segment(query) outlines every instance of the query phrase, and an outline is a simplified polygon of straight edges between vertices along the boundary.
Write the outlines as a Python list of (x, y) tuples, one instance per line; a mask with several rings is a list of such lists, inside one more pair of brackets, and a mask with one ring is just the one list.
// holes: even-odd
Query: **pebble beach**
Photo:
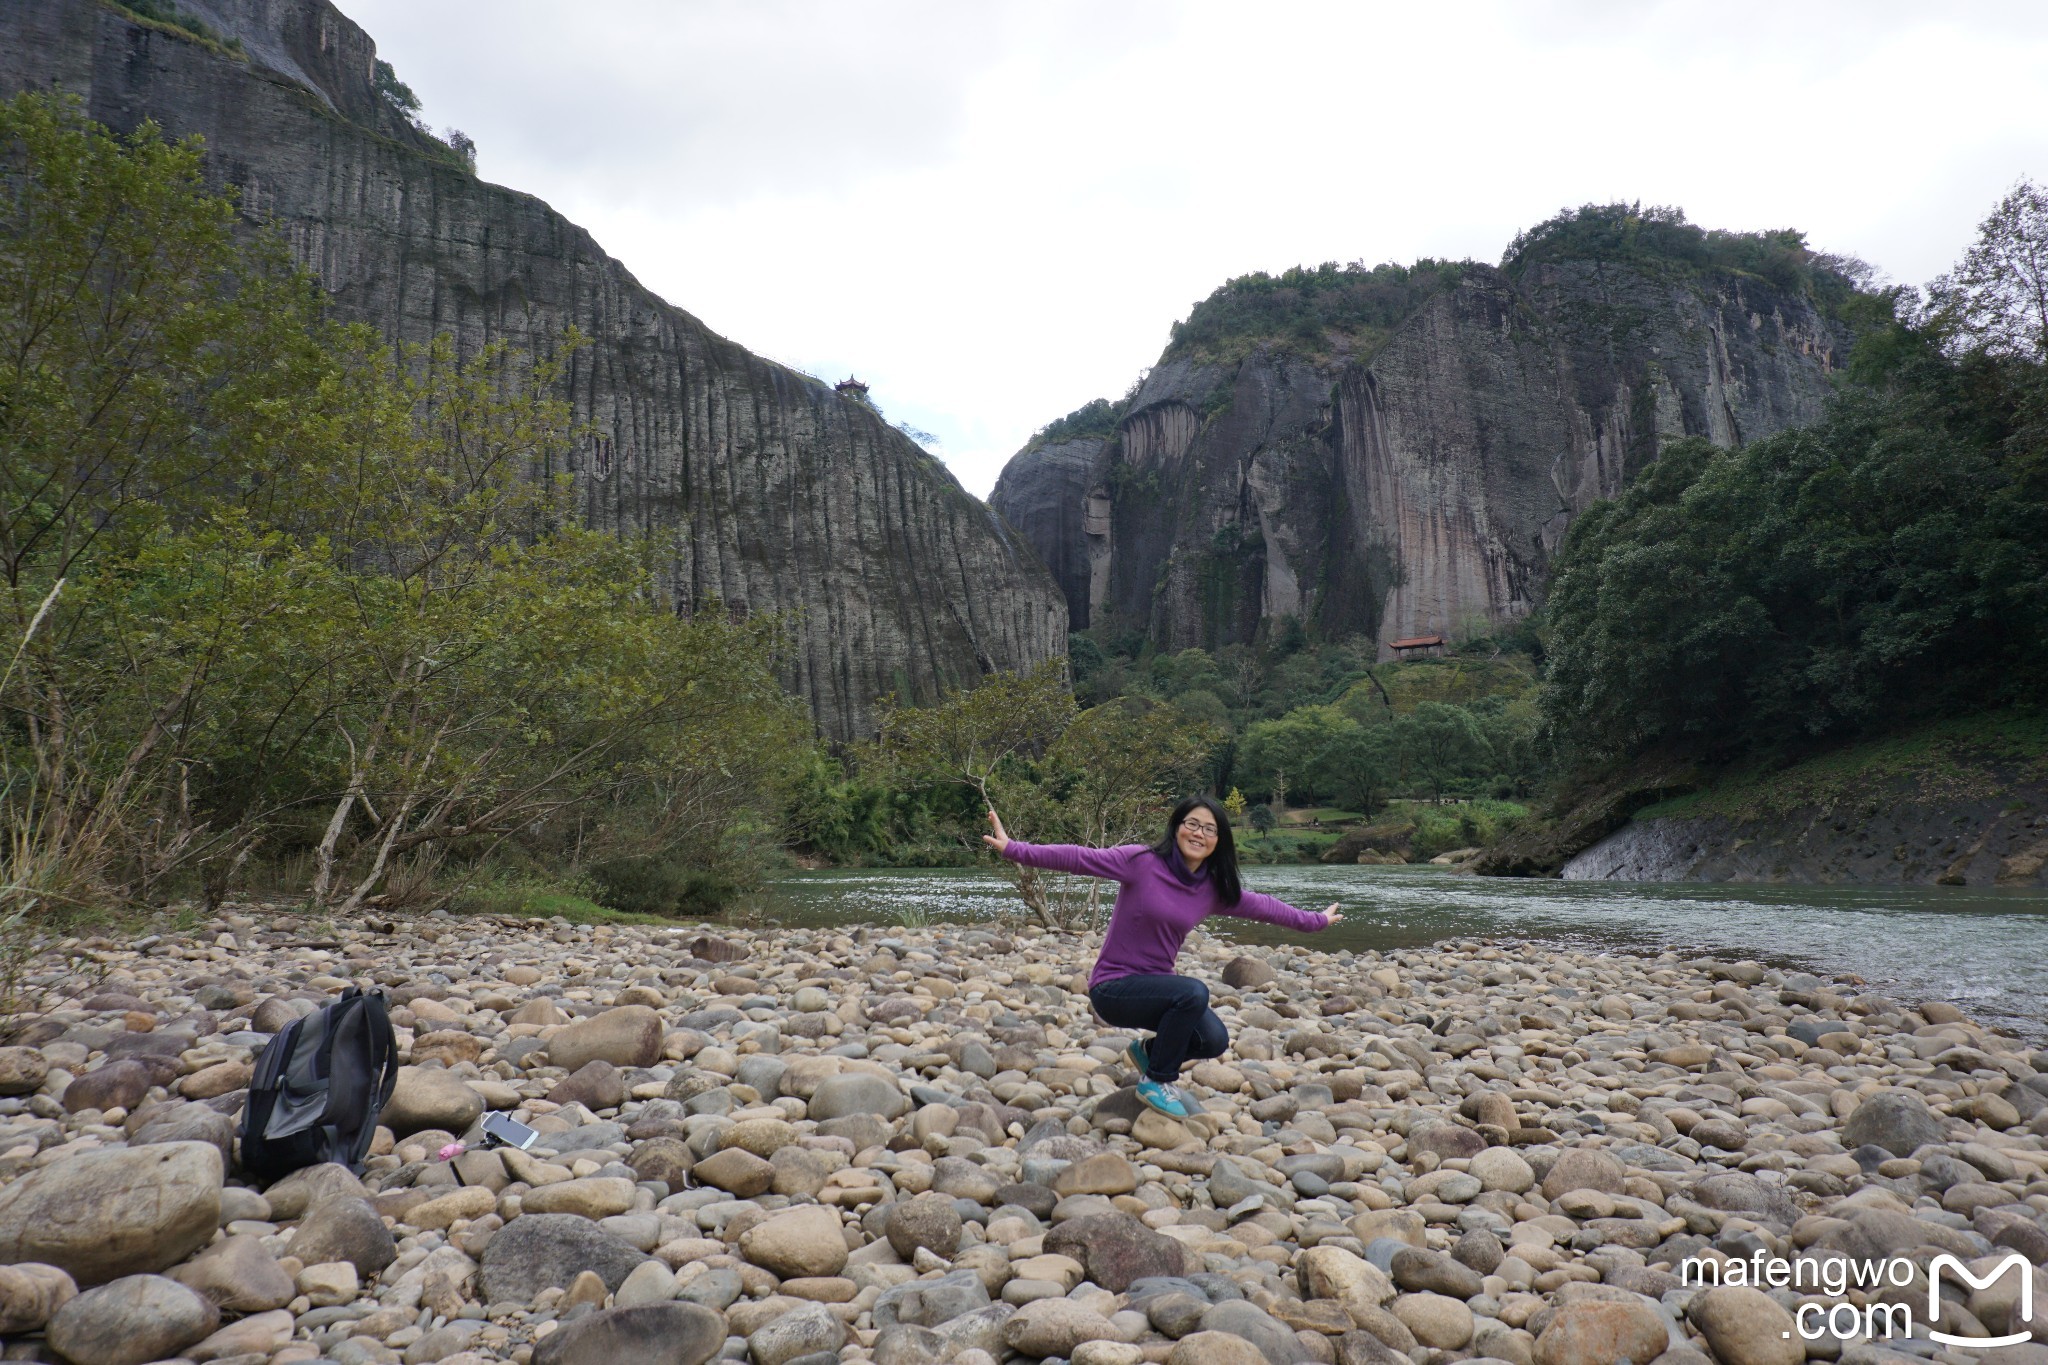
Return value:
[[(1901, 1000), (1761, 964), (1470, 940), (1387, 954), (1244, 948), (1198, 932), (1181, 959), (1232, 1030), (1233, 1050), (1183, 1078), (1202, 1113), (1176, 1122), (1138, 1106), (1121, 1032), (1096, 1022), (1083, 991), (1096, 939), (998, 928), (735, 930), (436, 916), (344, 927), (251, 908), (172, 936), (74, 942), (27, 965), (0, 1053), (0, 1330), (7, 1360), (464, 1365), (1074, 1361), (1074, 1365), (1424, 1365), (1463, 1360), (1523, 1365), (2048, 1362), (2048, 1347), (2026, 1341), (1983, 1350), (1934, 1338), (2048, 1337), (2048, 1053), (1935, 1000)], [(387, 991), (404, 1066), (364, 1173), (316, 1166), (264, 1187), (237, 1168), (233, 1135), (256, 1054), (276, 1030), (352, 985)], [(1895, 1276), (1837, 1294), (1751, 1279), (1766, 1264), (1819, 1267), (1887, 1261)], [(1910, 1333), (1807, 1331), (1827, 1310), (1868, 1324), (1872, 1304), (1910, 1306)], [(531, 1150), (484, 1149), (474, 1129), (498, 1110), (540, 1131)], [(1989, 1272), (2017, 1251), (2034, 1270), (2034, 1294)]]

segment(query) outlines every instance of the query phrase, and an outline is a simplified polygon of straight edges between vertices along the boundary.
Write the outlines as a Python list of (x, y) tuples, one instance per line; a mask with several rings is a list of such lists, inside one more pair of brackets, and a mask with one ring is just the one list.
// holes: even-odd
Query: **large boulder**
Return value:
[(33, 1094), (42, 1087), (49, 1070), (48, 1064), (38, 1049), (18, 1046), (0, 1047), (0, 1096), (15, 1096)]
[(109, 1062), (76, 1078), (65, 1088), (63, 1102), (66, 1112), (76, 1113), (89, 1109), (105, 1110), (114, 1108), (133, 1109), (150, 1090), (154, 1076), (152, 1069), (142, 1061), (130, 1059)]
[(1332, 1299), (1346, 1307), (1365, 1309), (1381, 1307), (1395, 1295), (1395, 1288), (1385, 1271), (1344, 1248), (1325, 1245), (1304, 1249), (1297, 1258), (1297, 1278), (1302, 1294), (1309, 1299)]
[(600, 1058), (585, 1063), (573, 1073), (555, 1084), (547, 1094), (548, 1101), (554, 1105), (580, 1104), (595, 1112), (618, 1109), (626, 1100), (626, 1088), (624, 1076), (614, 1064)]
[(924, 1194), (892, 1204), (885, 1220), (884, 1233), (893, 1251), (906, 1262), (912, 1262), (917, 1250), (926, 1249), (943, 1258), (951, 1258), (958, 1249), (963, 1229), (963, 1219), (949, 1197), (938, 1194)]
[(368, 1190), (346, 1166), (330, 1162), (301, 1168), (277, 1180), (263, 1192), (275, 1219), (289, 1221), (300, 1219), (313, 1207), (330, 1198), (342, 1197), (366, 1200), (370, 1197)]
[(1044, 1238), (1044, 1251), (1067, 1256), (1083, 1264), (1090, 1280), (1114, 1293), (1124, 1293), (1135, 1279), (1184, 1275), (1190, 1268), (1180, 1243), (1151, 1229), (1127, 1212), (1115, 1211), (1069, 1219), (1055, 1226)]
[(1535, 1183), (1533, 1171), (1526, 1160), (1509, 1148), (1490, 1147), (1470, 1158), (1469, 1173), (1481, 1181), (1483, 1190), (1499, 1190), (1517, 1194), (1528, 1192)]
[(206, 1362), (240, 1359), (246, 1363), (250, 1357), (266, 1359), (289, 1343), (294, 1329), (294, 1318), (287, 1310), (272, 1310), (242, 1318), (221, 1328), (195, 1345), (185, 1349), (185, 1357), (193, 1361)]
[(725, 1191), (743, 1199), (755, 1197), (768, 1191), (774, 1183), (776, 1168), (768, 1161), (745, 1150), (735, 1147), (722, 1150), (696, 1163), (689, 1171), (698, 1183)]
[(260, 1237), (245, 1235), (225, 1236), (190, 1261), (171, 1270), (170, 1277), (206, 1296), (220, 1308), (237, 1313), (258, 1313), (282, 1308), (296, 1296), (293, 1280), (264, 1246)]
[(1221, 1302), (1206, 1308), (1199, 1322), (1200, 1331), (1221, 1333), (1231, 1338), (1252, 1343), (1269, 1362), (1295, 1362), (1313, 1359), (1302, 1351), (1292, 1329), (1252, 1303), (1240, 1299)]
[(801, 1205), (776, 1213), (740, 1234), (739, 1249), (747, 1261), (785, 1279), (836, 1276), (845, 1267), (848, 1254), (839, 1214), (822, 1205)]
[(1709, 1176), (1695, 1184), (1688, 1193), (1694, 1201), (1706, 1208), (1738, 1214), (1778, 1226), (1781, 1231), (1789, 1228), (1800, 1217), (1787, 1186), (1778, 1182), (1767, 1182), (1754, 1175), (1737, 1172), (1729, 1172)]
[(1628, 1302), (1587, 1299), (1559, 1305), (1536, 1342), (1535, 1365), (1580, 1365), (1588, 1361), (1609, 1362), (1629, 1361), (1634, 1365), (1647, 1365), (1671, 1345), (1665, 1317), (1647, 1300)]
[(1553, 1200), (1568, 1192), (1587, 1189), (1609, 1194), (1621, 1194), (1625, 1188), (1626, 1170), (1615, 1158), (1600, 1150), (1589, 1148), (1573, 1148), (1564, 1152), (1552, 1165), (1541, 1182), (1541, 1191), (1546, 1199)]
[(73, 1277), (55, 1266), (32, 1264), (0, 1266), (0, 1336), (41, 1330), (58, 1308), (78, 1293)]
[(1445, 1120), (1416, 1125), (1406, 1134), (1410, 1161), (1423, 1152), (1431, 1152), (1441, 1161), (1457, 1158), (1472, 1159), (1485, 1150), (1488, 1144), (1484, 1136), (1472, 1129)]
[(219, 1309), (201, 1294), (173, 1280), (155, 1275), (134, 1275), (118, 1279), (74, 1297), (57, 1310), (47, 1327), (49, 1344), (72, 1365), (140, 1365), (177, 1356), (186, 1347), (203, 1340), (219, 1326)]
[(1712, 1288), (1692, 1299), (1686, 1313), (1711, 1346), (1716, 1358), (1728, 1365), (1800, 1365), (1806, 1358), (1803, 1340), (1798, 1334), (1792, 1314), (1761, 1290), (1744, 1287)]
[(1222, 972), (1223, 984), (1235, 990), (1242, 991), (1271, 985), (1279, 980), (1278, 972), (1262, 959), (1249, 956), (1238, 956), (1227, 963)]
[(206, 1244), (218, 1226), (223, 1175), (219, 1149), (202, 1142), (170, 1142), (135, 1148), (88, 1152), (33, 1171), (0, 1189), (0, 1263), (40, 1262), (63, 1269), (81, 1285), (95, 1285), (124, 1276), (169, 1269)]
[(633, 1181), (620, 1177), (594, 1176), (541, 1186), (530, 1191), (522, 1199), (523, 1210), (538, 1214), (555, 1213), (570, 1214), (594, 1220), (625, 1213), (632, 1209), (637, 1191)]
[(1903, 1089), (1887, 1089), (1868, 1095), (1852, 1112), (1843, 1129), (1843, 1145), (1850, 1149), (1866, 1145), (1877, 1145), (1899, 1156), (1907, 1156), (1920, 1146), (1944, 1141), (1945, 1131), (1941, 1121), (1932, 1114), (1918, 1095)]
[(807, 1102), (807, 1118), (822, 1121), (854, 1115), (872, 1115), (885, 1120), (894, 1120), (910, 1107), (909, 1100), (894, 1083), (882, 1077), (865, 1073), (848, 1073), (828, 1077), (819, 1084)]
[(702, 1365), (717, 1355), (725, 1340), (726, 1328), (722, 1314), (693, 1303), (670, 1302), (633, 1305), (600, 1311), (567, 1324), (535, 1346), (531, 1365), (695, 1365)]
[(460, 1134), (480, 1117), (485, 1107), (483, 1097), (456, 1075), (442, 1068), (405, 1067), (400, 1067), (393, 1094), (381, 1113), (382, 1122), (400, 1136), (431, 1128)]
[(289, 1245), (289, 1253), (306, 1265), (347, 1262), (365, 1279), (378, 1274), (398, 1256), (393, 1234), (370, 1203), (361, 1198), (331, 1197), (315, 1205), (299, 1225)]
[(1117, 1326), (1098, 1313), (1078, 1303), (1062, 1298), (1046, 1298), (1027, 1303), (1003, 1326), (1005, 1343), (1014, 1350), (1031, 1357), (1071, 1357), (1078, 1346), (1088, 1341), (1122, 1341), (1122, 1335)]
[(1475, 1331), (1475, 1317), (1469, 1306), (1456, 1298), (1431, 1292), (1399, 1295), (1390, 1306), (1390, 1311), (1422, 1345), (1443, 1350), (1458, 1350), (1470, 1343)]
[(597, 1274), (611, 1292), (648, 1256), (620, 1237), (574, 1214), (527, 1214), (511, 1221), (485, 1245), (481, 1258), (480, 1281), (484, 1303), (531, 1303), (545, 1288), (566, 1288), (585, 1268)]
[[(1223, 1330), (1199, 1330), (1183, 1337), (1176, 1342), (1167, 1358), (1168, 1365), (1271, 1365), (1272, 1357), (1249, 1340)], [(1349, 1365), (1350, 1357), (1339, 1356)]]
[(946, 1274), (935, 1280), (916, 1280), (886, 1289), (876, 1301), (872, 1311), (877, 1328), (886, 1328), (899, 1324), (936, 1327), (991, 1304), (989, 1290), (977, 1271), (963, 1268)]
[(653, 1008), (643, 1005), (620, 1006), (565, 1025), (546, 1039), (550, 1063), (574, 1073), (591, 1061), (604, 1061), (615, 1067), (651, 1067), (660, 1060), (663, 1035), (662, 1017)]
[(836, 1354), (847, 1338), (846, 1325), (823, 1304), (811, 1302), (784, 1313), (754, 1331), (747, 1338), (748, 1351), (755, 1365), (784, 1365), (801, 1357)]
[(146, 1109), (130, 1133), (128, 1141), (131, 1147), (182, 1141), (196, 1141), (208, 1143), (220, 1151), (226, 1169), (234, 1156), (235, 1121), (204, 1103), (181, 1102)]

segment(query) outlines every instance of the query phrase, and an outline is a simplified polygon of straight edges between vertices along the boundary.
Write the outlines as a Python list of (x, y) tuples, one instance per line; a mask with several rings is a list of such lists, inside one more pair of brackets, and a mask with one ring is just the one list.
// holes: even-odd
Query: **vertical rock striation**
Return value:
[(628, 533), (682, 533), (666, 574), (683, 609), (790, 614), (794, 623), (784, 676), (827, 734), (844, 739), (871, 731), (876, 698), (891, 691), (921, 701), (998, 669), (1024, 669), (1066, 650), (1062, 595), (1027, 544), (929, 455), (867, 408), (811, 378), (758, 358), (647, 291), (586, 233), (533, 197), (482, 182), (380, 98), (373, 85), (374, 43), (326, 0), (181, 0), (181, 6), (242, 46), (239, 55), (89, 0), (29, 0), (0, 7), (0, 93), (46, 88), (80, 95), (90, 117), (123, 131), (151, 118), (171, 135), (203, 135), (211, 174), (240, 188), (245, 214), (274, 225), (330, 291), (340, 317), (370, 323), (398, 342), (450, 332), (465, 355), (495, 340), (543, 351), (573, 325), (593, 340), (575, 356), (568, 380), (576, 416), (593, 433), (565, 462), (588, 523)]
[(1382, 641), (1440, 631), (1457, 637), (1519, 619), (1540, 603), (1551, 559), (1572, 517), (1596, 499), (1611, 496), (1670, 439), (1696, 435), (1730, 447), (1819, 418), (1848, 343), (1847, 331), (1803, 292), (1735, 271), (1567, 259), (1536, 261), (1514, 274), (1475, 264), (1423, 301), (1366, 353), (1306, 353), (1285, 341), (1259, 341), (1238, 359), (1169, 352), (1134, 394), (1114, 435), (1096, 442), (1085, 474), (1078, 445), (1027, 447), (1007, 467), (992, 499), (1056, 569), (1076, 629), (1113, 622), (1143, 631), (1162, 649), (1249, 641), (1262, 621), (1291, 614), (1334, 634), (1368, 632)]

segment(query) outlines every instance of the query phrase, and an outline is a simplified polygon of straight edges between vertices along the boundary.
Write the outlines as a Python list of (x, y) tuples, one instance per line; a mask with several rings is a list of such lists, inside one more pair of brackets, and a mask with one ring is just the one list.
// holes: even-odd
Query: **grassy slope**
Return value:
[[(1533, 666), (1525, 655), (1505, 654), (1493, 659), (1457, 656), (1388, 662), (1376, 665), (1373, 671), (1397, 715), (1411, 714), (1420, 703), (1432, 701), (1466, 706), (1485, 698), (1497, 696), (1513, 701), (1532, 694), (1539, 683)], [(1347, 692), (1342, 703), (1359, 714), (1382, 704), (1378, 688), (1369, 680), (1358, 681)]]
[(1920, 726), (1892, 736), (1855, 743), (1776, 769), (1757, 766), (1729, 770), (1700, 790), (1641, 809), (1634, 818), (1719, 816), (1738, 821), (1772, 817), (1865, 796), (1893, 797), (1908, 784), (1920, 800), (1937, 803), (1995, 799), (2018, 781), (2048, 781), (2048, 713), (2007, 711), (1952, 718)]

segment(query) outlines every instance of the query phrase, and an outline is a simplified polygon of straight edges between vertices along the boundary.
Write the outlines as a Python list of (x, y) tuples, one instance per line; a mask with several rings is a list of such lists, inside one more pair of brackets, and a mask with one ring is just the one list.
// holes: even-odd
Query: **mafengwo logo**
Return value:
[[(1807, 1294), (1793, 1312), (1794, 1330), (1782, 1335), (1812, 1342), (1824, 1339), (1882, 1341), (1915, 1337), (1917, 1300), (1892, 1299), (1878, 1293), (1883, 1289), (1905, 1290), (1919, 1283), (1920, 1270), (1913, 1258), (1802, 1257), (1795, 1262), (1759, 1251), (1747, 1260), (1688, 1257), (1677, 1268), (1682, 1285), (1702, 1288), (1749, 1287)], [(2029, 1342), (2034, 1324), (2034, 1266), (2020, 1252), (2011, 1252), (1980, 1277), (1953, 1253), (1938, 1253), (1926, 1266), (1927, 1316), (1919, 1325), (1934, 1342), (1980, 1350)], [(1944, 1330), (1940, 1286), (1944, 1267), (1972, 1291), (1986, 1292), (2012, 1272), (2018, 1275), (2017, 1290), (2004, 1317), (2005, 1336), (1967, 1336)], [(1950, 1325), (1962, 1326), (1953, 1310), (1948, 1315)], [(1850, 1302), (1852, 1292), (1862, 1302)]]
[[(2024, 1255), (2014, 1251), (1981, 1278), (1971, 1272), (1958, 1257), (1948, 1253), (1936, 1255), (1928, 1266), (1929, 1306), (1929, 1338), (1945, 1344), (1981, 1349), (2020, 1344), (2031, 1340), (2033, 1316), (2033, 1267)], [(1938, 1326), (1942, 1305), (1939, 1289), (1943, 1267), (1953, 1270), (1958, 1278), (1974, 1290), (1987, 1290), (2012, 1270), (2019, 1276), (2018, 1304), (2006, 1326), (2028, 1328), (1995, 1337), (1964, 1337), (1942, 1331)]]

